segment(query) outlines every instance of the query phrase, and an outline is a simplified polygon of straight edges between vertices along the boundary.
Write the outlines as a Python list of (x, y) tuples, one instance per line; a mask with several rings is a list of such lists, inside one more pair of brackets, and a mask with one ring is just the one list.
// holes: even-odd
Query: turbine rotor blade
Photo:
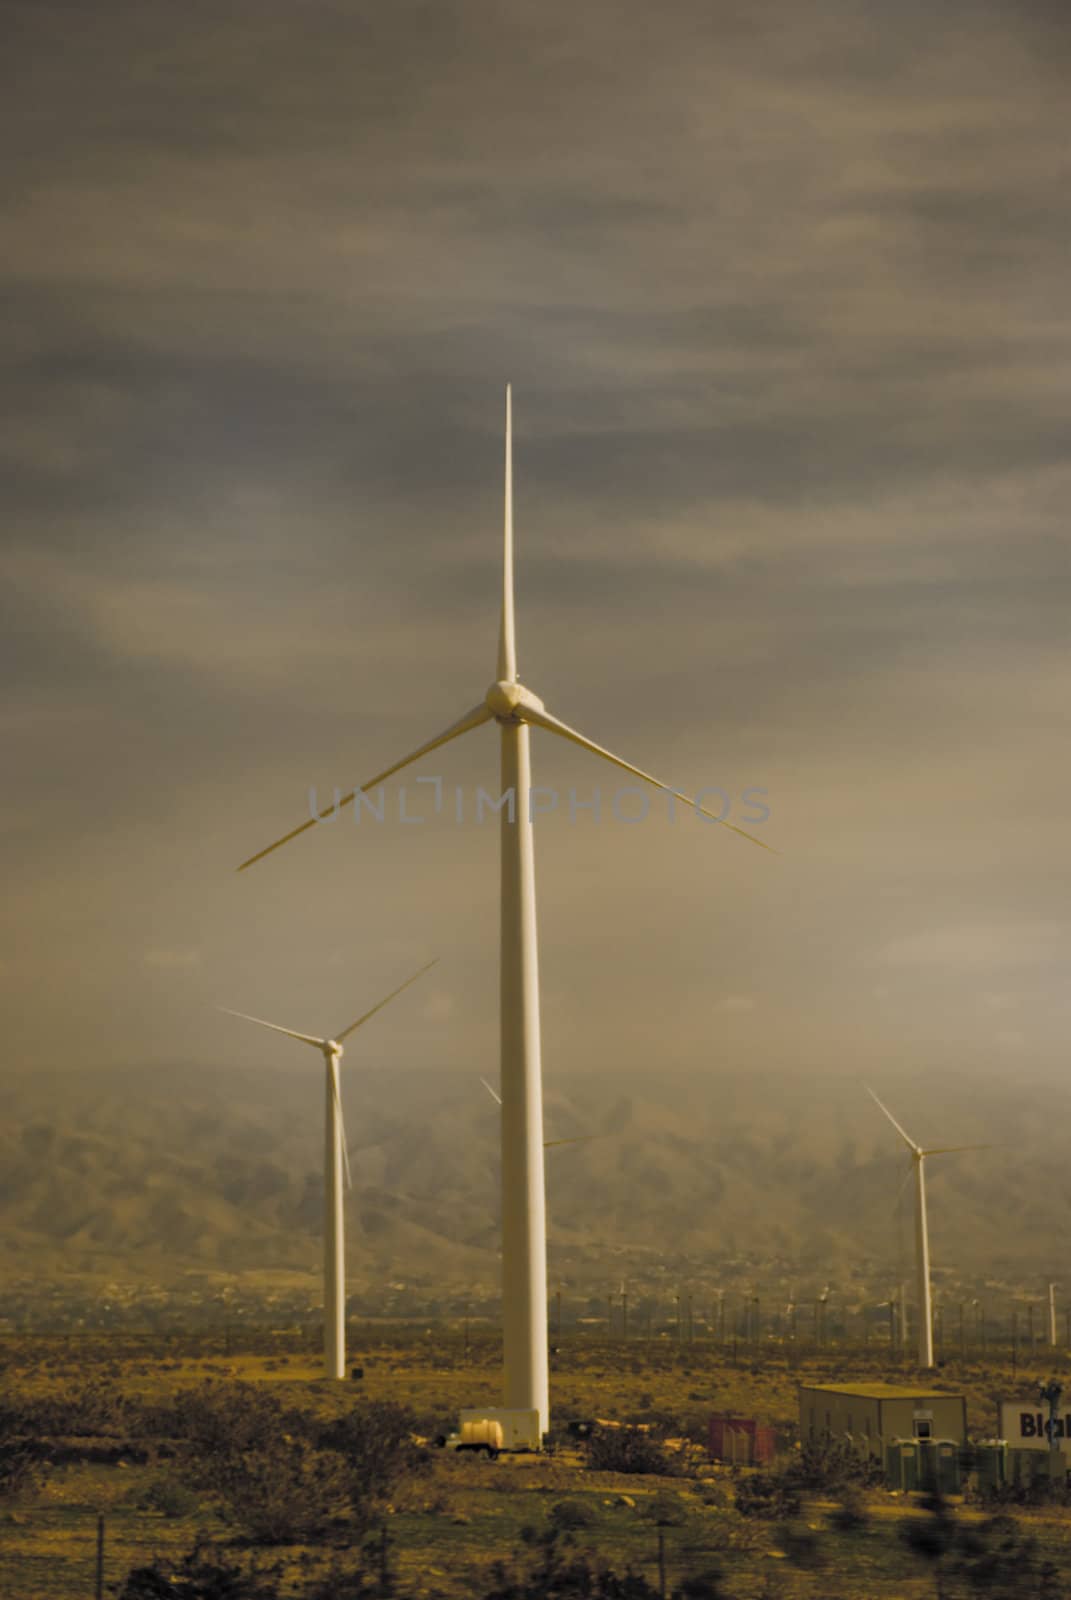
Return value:
[(216, 1008), (233, 1016), (248, 1020), (292, 1038), (321, 1049), (325, 1042), (323, 1039), (297, 1032), (269, 1022), (263, 1019), (225, 1007)]
[(481, 1077), (480, 1081), (497, 1104), (501, 1107), (502, 1101), (501, 1096), (495, 1088), (485, 1079)]
[(575, 1136), (568, 1138), (553, 1140), (544, 1142), (544, 1148), (547, 1149), (573, 1144), (580, 1142), (588, 1142), (592, 1140), (597, 1139), (602, 1136), (596, 1135), (589, 1135), (585, 1136)]
[(913, 1153), (920, 1156), (924, 1154), (920, 1147), (908, 1136), (906, 1132), (872, 1090), (866, 1085), (868, 1093)]
[(341, 1042), (350, 1034), (366, 1022), (437, 963), (440, 958), (436, 957), (422, 967), (369, 1010), (341, 1031), (333, 1036), (337, 1042)]
[(925, 1149), (921, 1153), (925, 1156), (947, 1153), (954, 1153), (968, 1151), (988, 1150), (996, 1147), (989, 1144), (981, 1144), (968, 1146), (950, 1147), (938, 1147)]
[(771, 853), (780, 854), (776, 849), (750, 833), (698, 805), (694, 800), (643, 770), (615, 755), (545, 711), (524, 703), (517, 711), (524, 721), (561, 736), (593, 754), (626, 771), (690, 806), (705, 816)]
[(517, 676), (515, 637), (513, 560), (513, 509), (511, 385), (507, 383), (505, 394), (505, 471), (503, 593), (497, 664), (498, 681), (516, 682)]
[(473, 728), (492, 719), (492, 713), (482, 701), (443, 732), (425, 743), (360, 786), (358, 790), (350, 791), (335, 804), (320, 811), (315, 818), (310, 818), (240, 864), (237, 870), (243, 871), (322, 821), (326, 817), (336, 814), (342, 807), (353, 803), (358, 793), (366, 793), (400, 770)]

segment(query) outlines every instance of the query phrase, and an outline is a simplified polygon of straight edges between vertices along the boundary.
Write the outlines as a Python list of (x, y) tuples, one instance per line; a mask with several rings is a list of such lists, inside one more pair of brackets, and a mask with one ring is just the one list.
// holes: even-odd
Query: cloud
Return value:
[(447, 990), (436, 989), (425, 999), (424, 1008), (424, 1013), (429, 1021), (442, 1022), (449, 1020), (454, 1014), (455, 1008), (454, 996)]
[(727, 994), (719, 1002), (719, 1009), (725, 1012), (736, 1013), (745, 1013), (753, 1011), (756, 1007), (757, 1002), (755, 996), (748, 994)]
[(962, 924), (923, 930), (892, 941), (881, 950), (880, 959), (888, 966), (935, 966), (980, 973), (993, 970), (1066, 965), (1071, 949), (1071, 924), (1055, 922), (1033, 922), (1016, 924)]
[(201, 965), (201, 951), (195, 948), (154, 948), (146, 950), (143, 954), (143, 962), (147, 967), (165, 971), (182, 971)]
[[(1065, 833), (1068, 541), (1064, 16), (1048, 5), (884, 8), (876, 2), (610, 4), (352, 6), (340, 0), (66, 4), (25, 0), (13, 6), (1, 165), (12, 197), (2, 296), (5, 408), (0, 709), (8, 780), (0, 809), (1, 937), (20, 953), (9, 1005), (31, 1053), (56, 972), (92, 967), (72, 1040), (94, 1026), (102, 1055), (127, 1036), (129, 950), (154, 926), (161, 956), (202, 949), (202, 970), (234, 983), (294, 984), (329, 1016), (338, 994), (315, 986), (333, 949), (408, 962), (415, 932), (456, 961), (441, 1049), (494, 1052), (495, 851), (490, 829), (329, 830), (235, 883), (235, 861), (305, 815), (307, 787), (357, 780), (471, 706), (493, 673), (499, 585), (502, 383), (514, 380), (520, 648), (523, 675), (565, 721), (673, 781), (769, 788), (772, 871), (711, 830), (545, 828), (538, 849), (549, 1063), (623, 1061), (656, 1047), (695, 1061), (713, 1006), (747, 1015), (748, 1049), (850, 1058), (888, 1035), (888, 1005), (858, 974), (894, 968), (901, 1010), (953, 1060), (938, 977), (986, 988), (1005, 965), (1034, 1005), (1032, 1049), (1058, 1056), (1064, 886), (1053, 867)], [(600, 781), (580, 753), (533, 738), (538, 781), (584, 789)], [(447, 781), (493, 781), (491, 733), (443, 754)], [(214, 1052), (210, 1023), (175, 1012), (159, 1048)], [(989, 1011), (958, 1005), (957, 1024), (988, 1049)]]

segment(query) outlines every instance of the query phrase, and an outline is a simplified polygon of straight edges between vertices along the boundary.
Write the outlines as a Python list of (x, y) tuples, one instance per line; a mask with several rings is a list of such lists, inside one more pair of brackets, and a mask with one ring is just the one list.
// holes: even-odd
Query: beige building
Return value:
[(800, 1442), (828, 1438), (848, 1440), (881, 1459), (885, 1444), (895, 1439), (929, 1438), (963, 1443), (966, 1439), (966, 1406), (965, 1397), (925, 1388), (877, 1382), (870, 1383), (799, 1386)]

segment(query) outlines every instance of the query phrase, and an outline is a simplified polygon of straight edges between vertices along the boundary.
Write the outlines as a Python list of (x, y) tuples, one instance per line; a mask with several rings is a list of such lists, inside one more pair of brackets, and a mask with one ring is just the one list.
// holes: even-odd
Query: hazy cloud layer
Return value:
[[(9, 5), (2, 150), (6, 205), (0, 314), (5, 346), (0, 724), (5, 750), (0, 987), (16, 1059), (255, 1058), (261, 1042), (220, 1030), (216, 1001), (318, 1025), (440, 952), (436, 983), (382, 1022), (377, 1060), (496, 1064), (495, 829), (442, 814), (412, 825), (340, 822), (237, 881), (234, 863), (305, 814), (308, 786), (348, 786), (470, 706), (492, 675), (499, 571), (502, 382), (515, 383), (521, 667), (558, 715), (679, 784), (767, 792), (776, 861), (691, 817), (613, 821), (614, 773), (536, 737), (537, 777), (561, 798), (538, 832), (548, 1074), (662, 1058), (697, 1066), (770, 1060), (1055, 1066), (1066, 1029), (1069, 541), (1068, 20), (1057, 5), (701, 4), (361, 4), (330, 0), (27, 4)], [(484, 729), (420, 770), (473, 794), (497, 779), (494, 738)], [(569, 811), (600, 785), (605, 815)]]

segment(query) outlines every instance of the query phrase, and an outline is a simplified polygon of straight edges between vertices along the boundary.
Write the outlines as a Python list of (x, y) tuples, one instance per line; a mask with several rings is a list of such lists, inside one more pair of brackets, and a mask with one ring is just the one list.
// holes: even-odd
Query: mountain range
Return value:
[[(576, 1294), (598, 1296), (624, 1279), (651, 1292), (680, 1280), (794, 1285), (802, 1295), (828, 1281), (882, 1286), (910, 1273), (912, 1238), (908, 1155), (857, 1080), (777, 1069), (663, 1073), (655, 1068), (622, 1076), (600, 1069), (580, 1080), (546, 1086), (547, 1139), (580, 1141), (547, 1149), (550, 1273)], [(177, 1285), (193, 1276), (317, 1286), (322, 1196), (322, 1082), (318, 1066), (308, 1069), (174, 1068), (8, 1073), (0, 1141), (0, 1269), (7, 1279)], [(344, 1099), (354, 1186), (347, 1200), (347, 1265), (351, 1289), (368, 1295), (387, 1284), (418, 1286), (428, 1295), (494, 1297), (498, 1278), (498, 1111), (475, 1072), (343, 1070)], [(903, 1124), (923, 1144), (992, 1144), (992, 1150), (934, 1158), (928, 1167), (934, 1265), (937, 1281), (1036, 1284), (1055, 1276), (1071, 1216), (1071, 1182), (1062, 1137), (1071, 1095), (1064, 1087), (972, 1078), (964, 1072), (930, 1084), (919, 1075), (876, 1086)]]

